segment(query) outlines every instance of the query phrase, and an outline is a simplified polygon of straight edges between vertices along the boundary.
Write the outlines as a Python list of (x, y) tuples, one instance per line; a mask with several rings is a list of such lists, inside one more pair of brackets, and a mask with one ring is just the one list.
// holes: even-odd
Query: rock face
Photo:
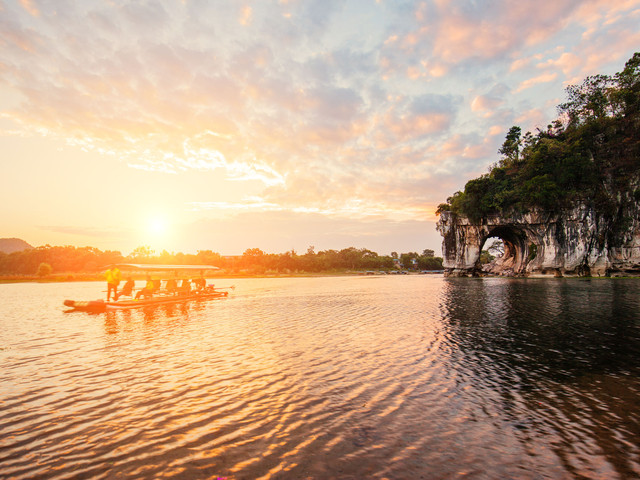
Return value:
[[(447, 276), (464, 276), (488, 274), (511, 276), (549, 275), (560, 276), (607, 276), (640, 275), (640, 206), (632, 201), (612, 215), (606, 216), (595, 211), (593, 207), (582, 205), (553, 214), (537, 211), (519, 215), (485, 217), (477, 222), (445, 211), (441, 215), (436, 227), (443, 237), (443, 265)], [(483, 268), (478, 260), (487, 238), (498, 237), (504, 241), (505, 254)]]

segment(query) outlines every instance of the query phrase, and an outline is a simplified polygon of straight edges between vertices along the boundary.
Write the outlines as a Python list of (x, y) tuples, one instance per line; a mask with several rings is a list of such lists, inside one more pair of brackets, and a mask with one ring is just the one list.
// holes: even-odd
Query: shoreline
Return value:
[[(369, 274), (365, 271), (327, 271), (325, 272), (302, 272), (280, 273), (229, 273), (209, 275), (204, 275), (207, 280), (222, 279), (220, 280), (233, 279), (258, 278), (298, 278), (360, 276), (378, 276), (397, 275), (400, 273), (381, 273)], [(107, 282), (103, 274), (86, 274), (88, 273), (74, 274), (70, 273), (68, 274), (54, 274), (43, 277), (39, 277), (35, 275), (14, 275), (0, 276), (0, 284), (25, 283), (64, 283), (87, 282)], [(422, 274), (419, 272), (406, 272), (402, 274), (413, 275), (438, 275), (444, 272), (431, 272), (427, 274)], [(144, 281), (147, 274), (131, 274), (132, 278), (137, 281)], [(124, 281), (127, 275), (122, 275)]]
[[(365, 271), (345, 271), (343, 272), (307, 272), (275, 273), (233, 273), (214, 275), (205, 275), (205, 279), (210, 280), (277, 278), (310, 278), (355, 276), (378, 277), (410, 275), (412, 276), (421, 275), (429, 276), (442, 275), (445, 271), (432, 271), (425, 273), (414, 271), (387, 273), (376, 272), (372, 274)], [(65, 283), (88, 282), (106, 282), (103, 274), (57, 274), (42, 278), (35, 275), (12, 275), (0, 276), (0, 284), (33, 283)], [(555, 277), (546, 276), (512, 277), (492, 276), (470, 277), (454, 277), (471, 279), (486, 278), (495, 278), (529, 280), (551, 279), (564, 280), (570, 279), (577, 280), (601, 280), (640, 279), (640, 276), (611, 276), (607, 277), (599, 276), (573, 276)], [(132, 278), (136, 281), (144, 281), (147, 274), (132, 274)]]

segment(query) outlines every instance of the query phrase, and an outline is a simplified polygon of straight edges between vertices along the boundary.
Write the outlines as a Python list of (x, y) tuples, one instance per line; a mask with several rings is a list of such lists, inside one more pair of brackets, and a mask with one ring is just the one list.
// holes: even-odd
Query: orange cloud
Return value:
[(38, 9), (35, 5), (33, 1), (34, 0), (20, 0), (20, 3), (25, 10), (31, 15), (35, 17), (39, 16), (40, 14), (39, 10)]
[(544, 73), (537, 76), (526, 80), (520, 83), (519, 87), (514, 91), (517, 93), (534, 86), (543, 83), (548, 83), (553, 81), (558, 77), (557, 73)]
[(491, 112), (503, 104), (504, 100), (500, 98), (493, 97), (486, 95), (478, 95), (473, 99), (471, 103), (471, 107), (472, 111), (477, 112), (487, 112), (487, 114), (491, 114)]
[(249, 6), (244, 6), (241, 10), (240, 18), (239, 19), (239, 23), (244, 26), (246, 26), (250, 24), (252, 20), (252, 16), (253, 12), (252, 8)]
[(522, 126), (523, 131), (527, 131), (534, 130), (535, 127), (548, 124), (550, 120), (545, 116), (544, 112), (539, 109), (533, 109), (525, 112), (516, 118), (514, 123)]

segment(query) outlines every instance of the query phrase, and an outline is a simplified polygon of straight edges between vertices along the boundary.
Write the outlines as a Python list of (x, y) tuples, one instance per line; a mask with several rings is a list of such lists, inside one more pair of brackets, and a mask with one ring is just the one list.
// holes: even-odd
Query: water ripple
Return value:
[(640, 288), (636, 283), (483, 279), (446, 280), (439, 277), (240, 280), (235, 294), (225, 300), (96, 315), (63, 315), (55, 310), (73, 287), (78, 298), (89, 298), (94, 284), (38, 286), (37, 293), (27, 284), (0, 291), (0, 305), (7, 306), (0, 320), (0, 478), (253, 478), (632, 478), (640, 476), (640, 418), (638, 406), (640, 387), (640, 323), (637, 316)]

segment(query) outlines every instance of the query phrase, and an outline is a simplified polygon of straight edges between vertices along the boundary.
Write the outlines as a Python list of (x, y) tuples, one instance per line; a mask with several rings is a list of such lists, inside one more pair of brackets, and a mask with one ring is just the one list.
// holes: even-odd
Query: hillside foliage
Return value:
[(508, 132), (499, 153), (501, 158), (487, 173), (466, 183), (464, 191), (458, 191), (438, 207), (437, 214), (448, 211), (478, 220), (485, 216), (495, 214), (524, 213), (534, 208), (555, 212), (579, 202), (592, 206), (599, 212), (613, 216), (625, 191), (632, 200), (640, 200), (640, 188), (635, 184), (640, 168), (640, 53), (636, 53), (627, 62), (623, 70), (613, 76), (599, 75), (587, 77), (582, 84), (566, 87), (567, 101), (558, 106), (559, 117), (544, 130), (522, 135), (520, 127), (514, 125)]

